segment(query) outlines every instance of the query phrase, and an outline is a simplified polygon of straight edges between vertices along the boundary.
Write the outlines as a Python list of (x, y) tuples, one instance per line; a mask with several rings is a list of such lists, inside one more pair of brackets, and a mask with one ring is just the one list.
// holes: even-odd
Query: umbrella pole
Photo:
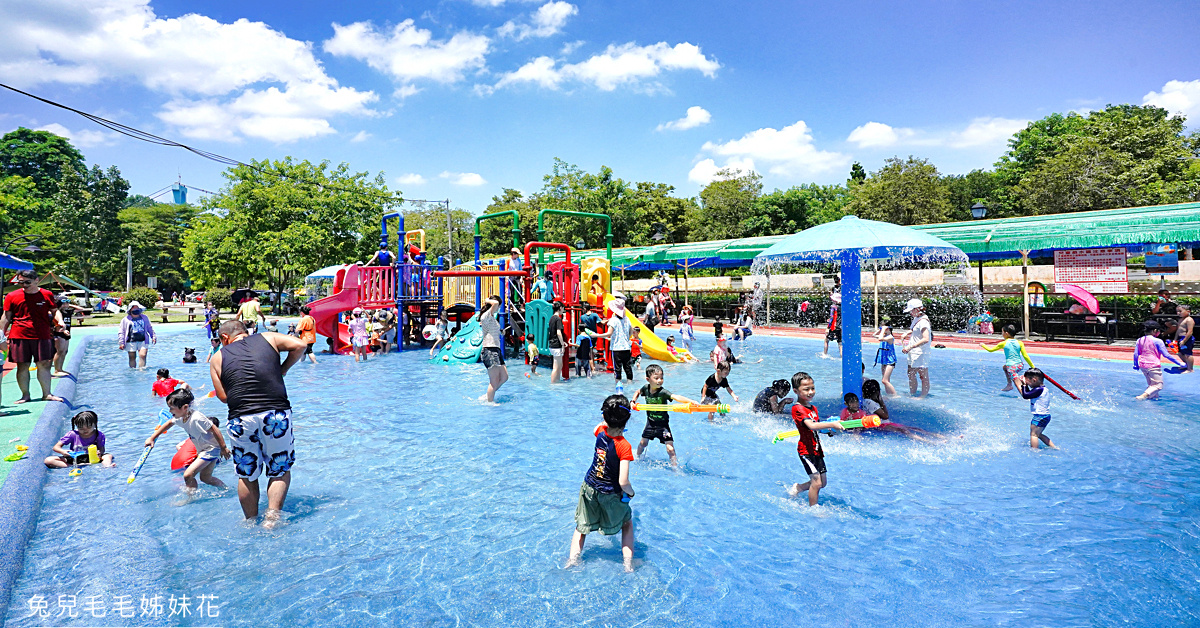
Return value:
[(874, 301), (874, 328), (879, 329), (879, 302), (878, 279), (878, 263), (876, 262), (873, 266)]
[(771, 279), (769, 267), (766, 272), (766, 325), (770, 327), (770, 315), (771, 293)]
[(842, 251), (840, 262), (842, 305), (842, 381), (843, 395), (847, 393), (861, 394), (862, 375), (861, 346), (862, 341), (861, 290), (861, 261), (854, 250)]
[(1026, 341), (1030, 340), (1030, 321), (1029, 298), (1028, 256), (1029, 251), (1023, 250), (1020, 252), (1022, 256), (1023, 294), (1024, 337)]
[(688, 279), (689, 277), (688, 269), (689, 271), (689, 260), (684, 259), (684, 276), (685, 282), (684, 291), (685, 305), (689, 305), (690, 292)]

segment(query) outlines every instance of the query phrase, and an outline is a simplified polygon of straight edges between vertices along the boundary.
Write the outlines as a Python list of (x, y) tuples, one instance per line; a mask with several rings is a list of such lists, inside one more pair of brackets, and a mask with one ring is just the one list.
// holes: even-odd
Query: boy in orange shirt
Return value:
[(303, 315), (297, 328), (300, 340), (308, 345), (304, 355), (314, 364), (317, 364), (313, 350), (316, 339), (315, 324), (315, 320), (310, 314), (310, 309), (308, 305), (302, 305), (301, 310)]

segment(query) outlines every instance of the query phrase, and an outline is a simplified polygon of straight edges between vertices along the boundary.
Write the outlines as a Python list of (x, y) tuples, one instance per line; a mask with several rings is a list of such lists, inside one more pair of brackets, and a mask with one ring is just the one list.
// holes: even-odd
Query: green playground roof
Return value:
[[(1188, 246), (1200, 246), (1200, 202), (1166, 205), (947, 223), (912, 226), (955, 245), (974, 260), (1019, 258), (1023, 249), (1033, 256), (1046, 256), (1059, 249), (1065, 249), (1176, 243)], [(615, 248), (612, 252), (612, 269), (634, 271), (749, 266), (754, 257), (788, 235), (773, 235), (721, 240)], [(573, 261), (606, 256), (605, 248), (571, 252)], [(562, 253), (546, 253), (547, 262), (562, 260)]]
[(1200, 245), (1200, 203), (1176, 204), (994, 219), (913, 226), (957, 246), (973, 260), (1019, 258), (1023, 250), (1034, 256), (1047, 256), (1055, 250), (1119, 246), (1134, 246), (1176, 243), (1187, 246)]

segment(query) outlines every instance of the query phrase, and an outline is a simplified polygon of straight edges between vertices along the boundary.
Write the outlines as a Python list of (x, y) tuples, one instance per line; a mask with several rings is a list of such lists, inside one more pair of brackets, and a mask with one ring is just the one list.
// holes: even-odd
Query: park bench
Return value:
[(165, 305), (162, 308), (161, 318), (161, 322), (164, 324), (168, 322), (169, 312), (169, 307)]
[(188, 306), (188, 322), (195, 322), (196, 318), (196, 306)]
[(1111, 344), (1117, 337), (1117, 319), (1115, 315), (1102, 312), (1098, 314), (1075, 315), (1059, 312), (1042, 312), (1041, 319), (1044, 326), (1047, 340), (1054, 340), (1055, 336), (1103, 336), (1107, 344)]

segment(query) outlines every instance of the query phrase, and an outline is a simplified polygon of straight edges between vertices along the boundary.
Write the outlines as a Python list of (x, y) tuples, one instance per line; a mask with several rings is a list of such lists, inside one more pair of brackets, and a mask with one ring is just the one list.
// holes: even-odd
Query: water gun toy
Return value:
[(82, 470), (76, 467), (69, 472), (68, 476), (73, 478), (78, 477), (82, 475)]
[(23, 445), (19, 445), (16, 447), (17, 451), (16, 452), (5, 457), (4, 460), (10, 462), (14, 462), (20, 460), (26, 456), (28, 451), (28, 447)]
[(1177, 340), (1173, 340), (1165, 344), (1168, 350), (1172, 355), (1178, 355), (1179, 351), (1179, 348)]
[(726, 414), (731, 410), (729, 404), (703, 404), (685, 403), (663, 404), (653, 404), (633, 403), (633, 411), (664, 411), (686, 413), (713, 413)]
[[(130, 475), (127, 480), (127, 484), (132, 484), (136, 478), (147, 459), (150, 453), (153, 449), (153, 443), (149, 446), (145, 447), (143, 453), (135, 465)], [(172, 416), (168, 410), (165, 409), (160, 412), (158, 426), (160, 426), (167, 421), (171, 419)]]
[[(879, 427), (882, 423), (880, 419), (877, 415), (869, 415), (860, 419), (839, 421), (844, 429), (869, 428)], [(782, 440), (792, 437), (799, 436), (799, 430), (796, 429), (778, 433), (772, 443), (777, 443)]]

